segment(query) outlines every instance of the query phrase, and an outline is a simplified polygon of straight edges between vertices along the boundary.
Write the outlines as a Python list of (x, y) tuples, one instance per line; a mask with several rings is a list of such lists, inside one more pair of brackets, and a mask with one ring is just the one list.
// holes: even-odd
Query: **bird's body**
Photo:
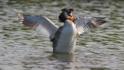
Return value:
[(58, 28), (53, 22), (46, 17), (42, 16), (38, 16), (34, 15), (35, 16), (28, 15), (24, 15), (19, 13), (18, 16), (18, 17), (24, 25), (25, 25), (36, 30), (37, 31), (38, 31), (42, 34), (49, 37), (51, 41), (53, 44), (53, 52), (58, 53), (73, 53), (75, 49), (76, 45), (77, 35), (83, 34), (83, 33), (92, 28), (95, 28), (103, 24), (104, 23), (105, 23), (104, 19), (99, 17), (95, 18), (97, 17), (85, 17), (73, 18), (68, 16), (68, 13), (67, 15), (64, 13), (65, 14), (61, 13), (63, 14), (59, 14), (63, 16), (62, 17), (60, 16), (59, 18), (64, 24), (64, 25)]
[(76, 39), (77, 31), (75, 24), (71, 21), (70, 20), (66, 20), (63, 26), (59, 28), (57, 32), (56, 33), (54, 39), (55, 37), (55, 41), (53, 41), (53, 46), (54, 52), (60, 52), (65, 53), (63, 52), (69, 53), (73, 53), (76, 43), (76, 41), (77, 37)]

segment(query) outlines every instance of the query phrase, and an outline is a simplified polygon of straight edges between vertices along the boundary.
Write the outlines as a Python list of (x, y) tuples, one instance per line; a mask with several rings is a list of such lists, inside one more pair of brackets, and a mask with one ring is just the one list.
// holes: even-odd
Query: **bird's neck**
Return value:
[(67, 25), (74, 25), (74, 22), (70, 20), (66, 20), (64, 24)]

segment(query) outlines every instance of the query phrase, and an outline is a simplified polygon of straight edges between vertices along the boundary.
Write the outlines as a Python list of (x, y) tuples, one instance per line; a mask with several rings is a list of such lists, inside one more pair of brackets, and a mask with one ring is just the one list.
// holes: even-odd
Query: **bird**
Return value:
[(86, 32), (90, 31), (92, 29), (97, 28), (105, 23), (106, 23), (105, 17), (99, 17), (85, 16), (81, 16), (77, 17), (73, 15), (73, 13), (74, 9), (70, 8), (63, 8), (61, 11), (60, 16), (59, 14), (58, 18), (61, 24), (62, 22), (63, 24), (63, 25), (59, 27), (60, 26), (55, 25), (55, 23), (50, 20), (50, 19), (45, 16), (39, 15), (28, 15), (21, 13), (17, 13), (17, 15), (19, 19), (22, 23), (23, 24), (26, 26), (31, 27), (29, 28), (34, 29), (44, 35), (48, 37), (52, 43), (53, 51), (53, 53), (67, 53), (69, 54), (74, 53), (76, 46), (77, 37), (85, 33)]

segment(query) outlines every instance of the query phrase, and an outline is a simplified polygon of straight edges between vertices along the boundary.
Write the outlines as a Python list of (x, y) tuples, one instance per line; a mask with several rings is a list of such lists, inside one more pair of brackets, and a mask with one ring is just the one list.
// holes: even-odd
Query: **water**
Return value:
[[(100, 1), (96, 0), (76, 0), (78, 1), (72, 0), (66, 0), (68, 1), (61, 0), (57, 1), (57, 0), (9, 0), (0, 0), (0, 70), (123, 70), (124, 68), (124, 23), (124, 13), (124, 1), (118, 0), (104, 0)], [(14, 12), (13, 9), (16, 9), (24, 11), (24, 13), (38, 15), (43, 15), (48, 17), (58, 25), (62, 25), (58, 23), (57, 17), (60, 13), (60, 9), (64, 7), (72, 7), (75, 9), (75, 13), (76, 15), (97, 16), (106, 16), (108, 23), (104, 26), (106, 27), (99, 28), (81, 36), (82, 37), (78, 39), (77, 47), (75, 52), (74, 55), (68, 55), (64, 54), (58, 55), (59, 54), (53, 55), (52, 54), (52, 49), (51, 44), (48, 39), (36, 34), (36, 32), (24, 26), (18, 22)]]

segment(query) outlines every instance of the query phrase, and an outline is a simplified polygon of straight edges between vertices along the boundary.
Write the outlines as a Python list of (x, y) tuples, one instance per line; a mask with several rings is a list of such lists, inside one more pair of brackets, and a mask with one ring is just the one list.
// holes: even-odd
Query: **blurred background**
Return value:
[[(0, 70), (8, 70), (12, 69), (13, 70), (123, 70), (124, 68), (124, 16), (124, 1), (122, 0), (0, 0)], [(16, 9), (22, 11), (26, 14), (37, 15), (41, 15), (46, 16), (56, 23), (56, 25), (61, 25), (58, 21), (58, 16), (62, 8), (66, 8), (64, 7), (70, 8), (74, 8), (75, 10), (74, 14), (77, 16), (102, 16), (106, 17), (107, 21), (108, 21), (105, 26), (106, 27), (99, 28), (83, 35), (79, 39), (77, 45), (76, 51), (75, 52), (75, 56), (73, 62), (69, 62), (58, 60), (50, 56), (48, 56), (52, 54), (52, 49), (51, 44), (48, 39), (43, 37), (39, 35), (33, 30), (31, 30), (18, 22), (14, 9)]]

